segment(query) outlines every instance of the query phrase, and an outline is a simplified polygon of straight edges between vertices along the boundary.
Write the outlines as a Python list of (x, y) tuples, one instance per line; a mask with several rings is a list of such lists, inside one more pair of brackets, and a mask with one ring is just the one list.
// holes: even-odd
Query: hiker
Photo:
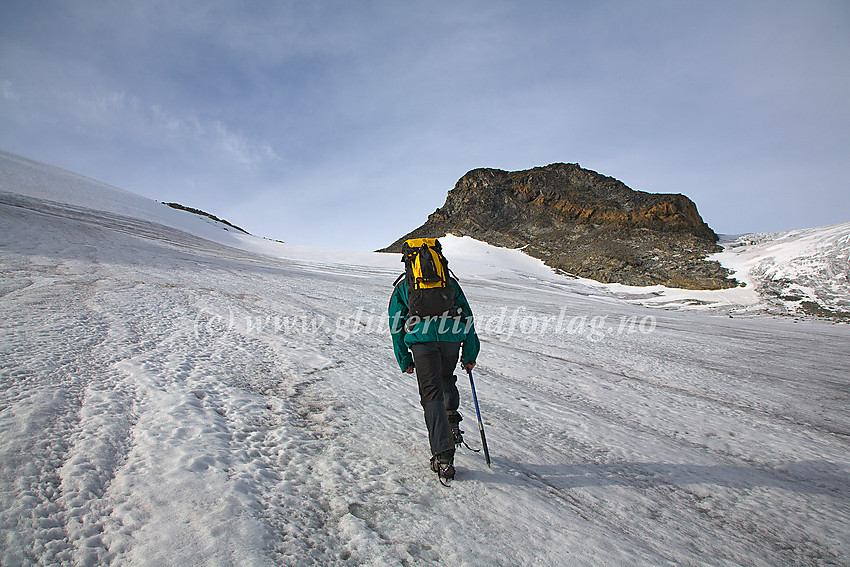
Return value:
[(459, 424), (462, 418), (458, 410), (460, 400), (454, 372), (459, 360), (465, 369), (473, 368), (480, 348), (479, 340), (474, 329), (472, 311), (459, 284), (448, 269), (448, 262), (442, 254), (440, 242), (435, 239), (409, 239), (403, 246), (403, 260), (406, 270), (397, 281), (389, 303), (389, 321), (395, 356), (402, 371), (409, 374), (415, 371), (431, 449), (431, 468), (440, 478), (453, 479), (455, 474), (454, 461), (455, 446), (464, 442)]

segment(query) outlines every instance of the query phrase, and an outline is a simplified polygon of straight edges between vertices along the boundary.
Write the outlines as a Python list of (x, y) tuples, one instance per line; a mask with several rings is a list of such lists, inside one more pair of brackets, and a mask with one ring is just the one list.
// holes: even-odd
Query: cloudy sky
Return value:
[(783, 230), (850, 221), (850, 1), (643, 0), (601, 1), (289, 1), (285, 0), (77, 1), (0, 0), (0, 147), (162, 201), (176, 201), (214, 213), (261, 236), (299, 243), (367, 250), (384, 246), (423, 222), (465, 172), (478, 166), (515, 170), (556, 162), (575, 162), (648, 192), (687, 194), (719, 234)]

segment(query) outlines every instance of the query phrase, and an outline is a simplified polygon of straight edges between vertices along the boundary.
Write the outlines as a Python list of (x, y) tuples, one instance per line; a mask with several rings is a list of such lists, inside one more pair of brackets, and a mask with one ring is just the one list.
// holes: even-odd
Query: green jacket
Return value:
[(444, 342), (462, 342), (461, 362), (464, 364), (476, 361), (480, 348), (480, 343), (474, 328), (472, 311), (459, 285), (453, 278), (448, 283), (454, 288), (456, 305), (460, 308), (463, 316), (460, 320), (441, 317), (422, 318), (417, 321), (411, 320), (411, 326), (406, 325), (408, 313), (408, 286), (404, 280), (396, 286), (390, 300), (388, 309), (390, 329), (395, 355), (402, 372), (414, 363), (408, 347), (413, 344), (433, 341)]

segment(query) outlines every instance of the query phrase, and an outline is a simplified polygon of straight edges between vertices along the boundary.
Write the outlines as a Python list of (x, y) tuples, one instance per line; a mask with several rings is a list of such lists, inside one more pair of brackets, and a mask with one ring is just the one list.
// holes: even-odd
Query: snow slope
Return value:
[(735, 315), (760, 315), (815, 316), (842, 321), (850, 319), (850, 222), (836, 225), (768, 234), (748, 234), (722, 242), (723, 251), (710, 257), (732, 271), (734, 277), (743, 283), (741, 287), (723, 290), (688, 290), (668, 288), (661, 286), (633, 287), (582, 280), (586, 286), (635, 304), (668, 309), (697, 310), (727, 313)]
[[(447, 238), (446, 251), (473, 307), (483, 344), (475, 379), (494, 465), (488, 471), (480, 455), (463, 449), (457, 457), (459, 476), (451, 488), (441, 488), (428, 469), (427, 443), (414, 380), (400, 373), (393, 358), (384, 311), (400, 263), (395, 256), (324, 251), (223, 234), (207, 239), (195, 216), (147, 209), (132, 197), (48, 168), (55, 177), (17, 190), (14, 184), (36, 175), (31, 164), (1, 160), (0, 232), (0, 564), (148, 565), (847, 565), (850, 561), (850, 376), (845, 368), (850, 327), (815, 320), (721, 317), (697, 311), (651, 309), (619, 299), (592, 284), (561, 278), (525, 256), (460, 238)], [(468, 386), (460, 376), (468, 442), (478, 445)], [(76, 197), (63, 196), (60, 187), (76, 187)]]
[(101, 213), (108, 213), (110, 217), (129, 217), (137, 221), (145, 221), (169, 227), (219, 243), (236, 246), (241, 242), (240, 233), (214, 220), (171, 208), (152, 200), (93, 180), (59, 168), (40, 163), (11, 153), (0, 150), (0, 196), (6, 195), (7, 199), (13, 194), (19, 199), (23, 196), (33, 198), (50, 206), (61, 205), (63, 210), (75, 210), (82, 214), (89, 210), (95, 210)]
[(850, 273), (850, 222), (836, 225), (771, 234), (749, 234), (728, 243), (723, 253), (717, 256), (724, 265), (735, 270), (736, 274), (758, 297), (757, 306), (773, 313), (788, 314), (813, 314), (844, 319), (850, 318), (850, 283), (847, 278)]

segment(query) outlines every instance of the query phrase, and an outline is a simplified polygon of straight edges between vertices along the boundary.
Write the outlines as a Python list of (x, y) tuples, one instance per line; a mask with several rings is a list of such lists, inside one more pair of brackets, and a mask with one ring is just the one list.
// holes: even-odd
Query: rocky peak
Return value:
[(489, 226), (495, 218), (508, 230), (517, 229), (516, 222), (533, 224), (534, 228), (545, 230), (577, 223), (584, 223), (687, 233), (716, 242), (718, 237), (701, 218), (694, 203), (683, 194), (665, 195), (634, 191), (618, 180), (581, 167), (577, 164), (558, 163), (523, 171), (511, 172), (494, 169), (475, 169), (463, 176), (448, 194), (445, 204), (431, 216), (437, 219), (457, 219), (468, 217), (473, 220), (476, 215)]
[(450, 233), (470, 236), (498, 246), (523, 247), (528, 254), (542, 259), (550, 266), (568, 273), (603, 281), (637, 285), (661, 284), (689, 288), (711, 288), (728, 287), (738, 284), (717, 263), (704, 260), (706, 255), (717, 250), (717, 236), (700, 216), (694, 203), (682, 194), (654, 194), (633, 190), (620, 181), (570, 163), (557, 163), (514, 172), (486, 168), (474, 169), (463, 176), (448, 194), (444, 205), (431, 214), (423, 225), (383, 251), (398, 252), (404, 239), (415, 237), (437, 237)]

